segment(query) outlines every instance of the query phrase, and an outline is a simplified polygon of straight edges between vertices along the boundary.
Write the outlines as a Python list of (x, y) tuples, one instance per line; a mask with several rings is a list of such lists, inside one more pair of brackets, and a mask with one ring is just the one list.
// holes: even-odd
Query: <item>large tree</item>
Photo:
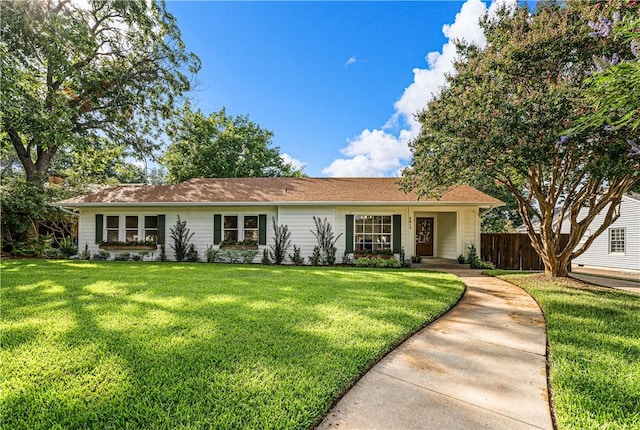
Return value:
[[(524, 7), (503, 8), (495, 18), (487, 17), (481, 22), (488, 42), (485, 48), (460, 44), (460, 59), (455, 63), (456, 73), (448, 79), (447, 85), (419, 116), (423, 131), (412, 143), (414, 159), (406, 174), (405, 186), (426, 194), (436, 194), (446, 186), (483, 176), (506, 188), (514, 195), (533, 246), (543, 260), (546, 273), (551, 276), (566, 276), (569, 261), (583, 253), (591, 244), (617, 217), (621, 198), (640, 178), (640, 157), (634, 156), (629, 141), (637, 141), (637, 131), (629, 127), (589, 127), (567, 133), (581, 117), (594, 110), (585, 94), (585, 81), (595, 70), (593, 58), (616, 53), (625, 61), (632, 55), (614, 40), (607, 46), (594, 43), (588, 23), (619, 12), (623, 21), (638, 14), (638, 7), (631, 3), (615, 1), (590, 5), (581, 1), (567, 1), (566, 5), (553, 2), (538, 3), (534, 13)], [(605, 214), (604, 223), (581, 242), (593, 218), (601, 212)], [(563, 222), (569, 223), (569, 239), (566, 245), (561, 245), (560, 235)]]
[(3, 149), (11, 146), (24, 169), (27, 180), (41, 185), (56, 154), (63, 149), (81, 147), (97, 136), (108, 139), (132, 154), (150, 153), (156, 146), (154, 137), (163, 128), (162, 123), (172, 114), (175, 101), (190, 88), (190, 73), (196, 73), (199, 67), (199, 58), (185, 50), (175, 19), (167, 10), (163, 1), (126, 1), (92, 0), (81, 2), (65, 0), (11, 0), (0, 3), (0, 48), (1, 62), (0, 79), (2, 115), (0, 122)]
[(243, 177), (288, 176), (299, 174), (281, 158), (278, 147), (272, 146), (273, 133), (249, 120), (247, 116), (234, 117), (227, 115), (225, 109), (207, 116), (199, 110), (193, 111), (189, 103), (185, 103), (181, 116), (176, 122), (174, 128), (167, 131), (172, 141), (161, 159), (162, 164), (167, 168), (170, 182), (180, 182), (196, 177)]

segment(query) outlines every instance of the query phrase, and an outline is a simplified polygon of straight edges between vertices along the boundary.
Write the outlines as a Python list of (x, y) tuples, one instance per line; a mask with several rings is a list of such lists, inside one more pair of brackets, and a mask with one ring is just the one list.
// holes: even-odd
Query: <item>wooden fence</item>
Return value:
[[(482, 233), (481, 238), (480, 255), (482, 260), (492, 262), (496, 268), (508, 270), (544, 270), (544, 264), (532, 246), (529, 238), (527, 234), (512, 233)], [(561, 237), (561, 243), (564, 247), (568, 240), (568, 235), (564, 234)]]

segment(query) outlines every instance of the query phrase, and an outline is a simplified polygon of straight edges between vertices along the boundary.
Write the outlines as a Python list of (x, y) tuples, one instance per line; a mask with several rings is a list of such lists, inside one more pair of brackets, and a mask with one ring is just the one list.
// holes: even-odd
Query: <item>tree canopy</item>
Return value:
[[(584, 252), (596, 237), (616, 219), (621, 198), (640, 178), (640, 157), (634, 154), (630, 141), (638, 141), (638, 129), (622, 124), (616, 127), (593, 126), (576, 129), (577, 121), (595, 110), (586, 93), (586, 81), (597, 70), (593, 59), (616, 54), (620, 61), (635, 61), (627, 41), (611, 40), (607, 44), (595, 43), (589, 21), (608, 19), (617, 13), (623, 23), (638, 17), (638, 5), (615, 0), (595, 5), (573, 0), (562, 4), (551, 2), (538, 3), (534, 13), (523, 6), (504, 7), (495, 17), (485, 17), (481, 23), (487, 40), (485, 48), (460, 43), (454, 75), (449, 77), (446, 86), (419, 116), (422, 127), (421, 133), (411, 144), (414, 156), (411, 166), (405, 173), (404, 186), (426, 195), (437, 194), (447, 186), (483, 177), (508, 190), (518, 200), (518, 208), (534, 247), (544, 261), (546, 274), (565, 277), (569, 261)], [(603, 225), (580, 243), (592, 220), (600, 211), (606, 215)], [(563, 220), (570, 224), (569, 242), (561, 248), (560, 236)]]
[(171, 143), (160, 161), (168, 169), (169, 182), (180, 182), (196, 177), (241, 177), (288, 176), (299, 174), (281, 158), (278, 147), (272, 147), (273, 133), (250, 121), (247, 116), (228, 116), (224, 108), (207, 116), (199, 110), (193, 111), (189, 103), (186, 103), (179, 118), (169, 132)]
[(163, 1), (124, 1), (90, 0), (86, 3), (66, 0), (31, 1), (25, 0), (12, 0), (1, 3), (0, 46), (1, 63), (0, 78), (2, 115), (0, 119), (3, 153), (7, 146), (12, 148), (23, 167), (27, 180), (42, 184), (54, 158), (60, 150), (81, 147), (97, 137), (107, 139), (130, 154), (147, 154), (157, 147), (155, 138), (163, 128), (162, 124), (173, 114), (175, 102), (191, 87), (189, 74), (196, 73), (200, 65), (197, 57), (185, 50), (175, 18), (169, 14)]

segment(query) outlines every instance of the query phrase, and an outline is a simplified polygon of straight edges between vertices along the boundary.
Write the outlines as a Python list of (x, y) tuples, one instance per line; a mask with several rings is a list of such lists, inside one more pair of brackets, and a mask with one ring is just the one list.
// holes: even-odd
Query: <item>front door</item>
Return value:
[(433, 256), (433, 218), (420, 217), (416, 219), (416, 256)]

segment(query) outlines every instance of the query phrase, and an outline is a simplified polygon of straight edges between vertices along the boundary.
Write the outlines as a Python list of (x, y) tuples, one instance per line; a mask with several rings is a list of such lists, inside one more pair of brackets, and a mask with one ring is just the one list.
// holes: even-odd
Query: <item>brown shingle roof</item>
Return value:
[[(199, 178), (189, 180), (179, 184), (154, 186), (148, 185), (123, 185), (57, 202), (56, 206), (87, 206), (112, 204), (117, 205), (150, 204), (157, 203), (162, 204), (251, 203), (261, 204), (266, 203), (343, 203), (406, 203), (419, 201), (415, 193), (403, 193), (398, 184), (398, 178), (217, 178), (205, 179)], [(463, 185), (450, 188), (444, 192), (439, 200), (440, 203), (470, 203), (485, 204), (494, 206), (504, 204), (499, 200), (491, 197), (471, 187)], [(437, 201), (422, 198), (422, 202)]]

